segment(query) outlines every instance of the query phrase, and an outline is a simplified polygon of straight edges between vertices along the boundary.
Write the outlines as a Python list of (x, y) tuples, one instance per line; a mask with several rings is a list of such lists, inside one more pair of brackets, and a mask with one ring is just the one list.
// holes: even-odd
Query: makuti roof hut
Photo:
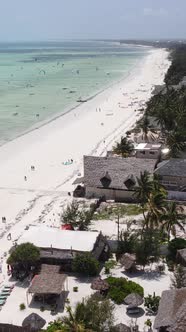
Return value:
[(107, 281), (106, 280), (102, 280), (101, 277), (98, 277), (94, 279), (91, 285), (91, 288), (94, 290), (103, 291), (107, 291), (109, 289), (109, 285)]
[[(158, 313), (155, 319), (154, 326), (155, 329), (160, 332), (185, 332), (186, 330), (182, 329), (183, 323), (185, 321), (186, 324), (186, 288), (182, 288), (180, 289), (175, 289), (163, 291), (159, 306)], [(177, 329), (174, 329), (175, 326), (177, 326)], [(184, 320), (183, 319), (184, 316)]]
[[(27, 295), (29, 294), (33, 295), (34, 294), (42, 296), (44, 301), (45, 297), (52, 295), (59, 296), (68, 289), (67, 276), (66, 274), (61, 274), (59, 270), (59, 267), (54, 265), (42, 265), (40, 274), (34, 276), (34, 278), (32, 279), (30, 287), (28, 288)], [(28, 301), (28, 296), (27, 298), (27, 303)]]
[(143, 304), (143, 299), (139, 294), (135, 293), (133, 293), (129, 294), (128, 296), (126, 296), (124, 300), (125, 304), (135, 307), (137, 307)]
[(43, 328), (46, 323), (46, 321), (41, 317), (37, 314), (35, 313), (33, 313), (31, 314), (24, 319), (22, 323), (22, 326), (25, 327), (29, 328), (29, 330), (34, 331), (39, 331)]
[(147, 171), (151, 174), (153, 174), (156, 164), (157, 163), (155, 159), (143, 159), (132, 157), (129, 158), (113, 157), (84, 156), (84, 177), (80, 181), (84, 183), (85, 191), (85, 196), (88, 198), (97, 197), (95, 198), (105, 197), (106, 200), (110, 200), (130, 202), (134, 201), (134, 189), (137, 182), (135, 178), (139, 177), (141, 172)]
[(131, 271), (135, 269), (136, 261), (136, 255), (127, 253), (126, 253), (122, 255), (120, 259), (120, 262), (124, 267), (126, 271)]
[(34, 244), (36, 247), (40, 248), (40, 257), (41, 263), (52, 264), (58, 264), (63, 265), (65, 270), (71, 269), (71, 264), (75, 256), (79, 253), (88, 252), (92, 254), (96, 259), (100, 260), (109, 254), (109, 247), (106, 238), (102, 234), (102, 233), (90, 231), (80, 231), (62, 230), (58, 228), (54, 228), (45, 226), (30, 226), (29, 228), (18, 241), (18, 244), (29, 242)]

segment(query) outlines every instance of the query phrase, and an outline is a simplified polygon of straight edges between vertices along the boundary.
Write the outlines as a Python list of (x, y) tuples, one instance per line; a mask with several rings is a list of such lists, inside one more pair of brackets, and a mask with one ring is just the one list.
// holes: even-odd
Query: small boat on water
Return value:
[(82, 103), (87, 102), (87, 99), (82, 99), (81, 97), (76, 101)]

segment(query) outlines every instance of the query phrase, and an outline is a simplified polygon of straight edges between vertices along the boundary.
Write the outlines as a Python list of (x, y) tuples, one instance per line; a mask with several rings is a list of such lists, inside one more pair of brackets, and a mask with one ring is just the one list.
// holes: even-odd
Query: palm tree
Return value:
[(180, 152), (184, 150), (185, 146), (184, 138), (181, 132), (179, 131), (174, 131), (169, 133), (168, 132), (166, 140), (166, 144), (170, 151), (169, 154), (169, 156), (175, 158), (179, 156)]
[(153, 188), (153, 184), (151, 179), (150, 177), (150, 173), (149, 173), (146, 171), (143, 172), (145, 173), (140, 173), (140, 177), (138, 178), (137, 179), (137, 186), (135, 187), (135, 191), (134, 195), (137, 199), (137, 200), (141, 202), (143, 208), (148, 199), (149, 195)]
[(137, 125), (137, 128), (141, 130), (141, 136), (143, 141), (147, 142), (155, 140), (155, 136), (154, 135), (155, 131), (150, 123), (149, 117), (148, 116), (146, 111), (145, 113), (141, 120), (140, 119)]
[[(80, 319), (79, 314), (78, 316), (79, 307), (77, 306), (73, 314), (72, 309), (69, 305), (66, 309), (68, 314), (68, 316), (63, 317), (62, 322), (63, 320), (64, 328), (64, 332), (93, 332), (95, 331), (86, 328), (84, 324)], [(82, 303), (83, 304), (78, 304), (80, 305), (84, 304)]]
[(147, 229), (159, 229), (161, 224), (162, 216), (162, 215), (164, 212), (165, 198), (166, 196), (164, 192), (164, 191), (158, 190), (153, 190), (149, 195), (147, 202), (145, 206), (147, 211), (147, 213), (146, 217), (144, 221), (144, 227)]
[(126, 138), (128, 137), (123, 137), (122, 135), (120, 142), (117, 142), (115, 146), (113, 148), (113, 152), (117, 154), (122, 156), (123, 157), (128, 157), (134, 149), (134, 147), (132, 143)]
[(170, 237), (171, 233), (175, 238), (176, 236), (176, 227), (177, 227), (184, 232), (185, 232), (185, 229), (183, 225), (183, 220), (185, 220), (185, 217), (182, 212), (183, 212), (183, 209), (180, 207), (178, 208), (175, 202), (171, 202), (166, 205), (166, 211), (164, 215), (162, 215), (162, 218), (161, 218), (163, 222), (162, 228), (163, 230), (166, 229), (168, 236), (168, 241), (170, 241)]

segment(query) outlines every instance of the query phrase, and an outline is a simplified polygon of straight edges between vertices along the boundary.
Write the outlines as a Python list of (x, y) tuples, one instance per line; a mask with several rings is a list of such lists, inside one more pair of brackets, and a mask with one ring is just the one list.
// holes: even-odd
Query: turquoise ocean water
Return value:
[(135, 47), (120, 45), (116, 43), (102, 42), (42, 42), (40, 43), (0, 43), (0, 145), (14, 138), (35, 126), (41, 123), (45, 120), (50, 119), (61, 112), (62, 113), (79, 104), (76, 100), (89, 98), (113, 83), (127, 76), (132, 69), (147, 53), (147, 49), (140, 47)]

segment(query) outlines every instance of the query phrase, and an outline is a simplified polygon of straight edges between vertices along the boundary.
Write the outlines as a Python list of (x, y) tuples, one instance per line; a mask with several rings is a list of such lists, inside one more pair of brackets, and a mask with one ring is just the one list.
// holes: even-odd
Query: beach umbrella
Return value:
[(125, 304), (130, 305), (136, 307), (141, 305), (142, 303), (143, 305), (143, 299), (139, 294), (135, 293), (133, 293), (129, 294), (128, 296), (126, 296), (124, 300)]
[(136, 256), (133, 254), (126, 253), (122, 255), (120, 259), (120, 264), (124, 266), (126, 270), (129, 270), (134, 269), (136, 261)]
[(109, 289), (109, 285), (106, 280), (102, 280), (101, 277), (98, 277), (94, 279), (91, 285), (91, 287), (93, 290), (104, 291), (108, 290)]
[(30, 330), (35, 331), (39, 331), (46, 323), (46, 321), (41, 317), (37, 314), (35, 313), (33, 313), (31, 314), (24, 319), (22, 323), (22, 327), (28, 327)]
[(122, 323), (119, 324), (118, 323), (115, 327), (114, 325), (114, 331), (119, 332), (131, 332), (130, 326), (129, 328), (127, 325), (126, 325)]

